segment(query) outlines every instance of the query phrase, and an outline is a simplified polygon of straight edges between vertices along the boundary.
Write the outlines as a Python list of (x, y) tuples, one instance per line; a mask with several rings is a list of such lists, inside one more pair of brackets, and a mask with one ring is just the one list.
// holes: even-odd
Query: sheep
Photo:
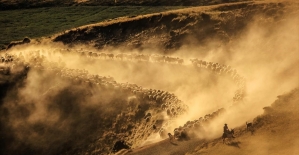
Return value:
[(246, 121), (246, 125), (247, 131), (250, 131), (251, 133), (252, 136), (254, 134), (253, 123), (249, 122), (248, 124)]
[(171, 143), (172, 141), (173, 139), (174, 141), (174, 136), (170, 133), (168, 133), (169, 139)]
[(248, 130), (252, 127), (252, 123), (251, 122), (247, 123), (246, 121), (247, 130)]

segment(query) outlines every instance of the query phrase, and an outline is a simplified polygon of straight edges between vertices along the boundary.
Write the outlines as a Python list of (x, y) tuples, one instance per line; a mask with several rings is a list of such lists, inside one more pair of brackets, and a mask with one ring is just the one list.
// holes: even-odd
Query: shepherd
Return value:
[(224, 143), (225, 142), (225, 138), (235, 138), (234, 135), (234, 131), (232, 128), (230, 131), (227, 125), (228, 124), (224, 124), (224, 129), (223, 127), (224, 131), (222, 136), (223, 142)]
[(228, 124), (224, 124), (223, 131), (225, 134), (229, 133), (229, 129), (227, 125)]

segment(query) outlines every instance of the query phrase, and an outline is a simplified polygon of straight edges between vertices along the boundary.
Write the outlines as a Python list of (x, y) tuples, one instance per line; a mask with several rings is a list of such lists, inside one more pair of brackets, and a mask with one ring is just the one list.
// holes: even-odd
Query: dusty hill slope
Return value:
[(215, 46), (227, 44), (239, 35), (248, 25), (249, 21), (255, 20), (262, 26), (268, 26), (280, 24), (281, 20), (279, 20), (283, 15), (296, 12), (294, 8), (298, 8), (298, 4), (294, 4), (287, 2), (245, 2), (241, 3), (234, 3), (203, 7), (197, 7), (181, 10), (128, 18), (123, 18), (116, 20), (101, 23), (93, 25), (89, 25), (70, 30), (54, 37), (53, 41), (58, 42), (62, 42), (66, 44), (75, 44), (79, 43), (91, 45), (100, 48), (111, 46), (115, 47), (120, 46), (124, 48), (147, 48), (158, 47), (167, 51), (180, 48), (183, 46), (199, 46), (208, 43), (212, 40), (218, 42)]
[(284, 154), (293, 155), (299, 154), (298, 143), (299, 145), (299, 125), (297, 122), (299, 121), (299, 117), (298, 113), (299, 109), (299, 90), (296, 89), (289, 93), (279, 96), (277, 100), (269, 107), (264, 108), (265, 111), (263, 115), (256, 117), (254, 121), (254, 128), (255, 132), (251, 136), (250, 132), (246, 132), (245, 127), (239, 128), (237, 134), (236, 133), (237, 138), (229, 145), (223, 145), (218, 139), (213, 142), (207, 143), (196, 149), (190, 154), (223, 154), (231, 155), (232, 154), (242, 154), (247, 155), (251, 154), (262, 155), (267, 154), (276, 155), (280, 155)]
[[(277, 95), (299, 86), (297, 69), (299, 65), (298, 51), (298, 19), (294, 19), (298, 5), (285, 2), (252, 2), (245, 3), (226, 4), (130, 18), (122, 18), (103, 23), (81, 27), (58, 35), (52, 38), (56, 43), (48, 43), (36, 45), (34, 40), (29, 44), (13, 47), (1, 55), (0, 72), (0, 139), (0, 154), (109, 154), (127, 146), (113, 148), (123, 140), (134, 149), (130, 154), (183, 154), (187, 152), (191, 154), (202, 154), (206, 152), (213, 154), (232, 152), (258, 154), (253, 151), (260, 150), (259, 146), (266, 149), (261, 151), (261, 154), (270, 154), (269, 149), (279, 148), (278, 153), (297, 152), (293, 144), (297, 145), (296, 128), (290, 125), (297, 119), (298, 90), (283, 96), (270, 108), (266, 108), (267, 113), (254, 120), (255, 135), (251, 136), (249, 132), (245, 132), (245, 127), (235, 128), (237, 139), (228, 145), (223, 145), (221, 139), (210, 140), (221, 136), (223, 122), (228, 123), (230, 127), (239, 127), (263, 112), (262, 107), (268, 106)], [(180, 125), (189, 130), (189, 125), (195, 127), (194, 119), (211, 122), (209, 127), (199, 126), (206, 130), (203, 135), (205, 141), (201, 138), (171, 143), (167, 140), (138, 149), (138, 147), (148, 142), (150, 136), (161, 133), (161, 137)], [(226, 114), (216, 118), (209, 114), (221, 107), (229, 107)], [(67, 45), (75, 45), (79, 43), (86, 45), (73, 48), (62, 46), (61, 41)], [(162, 51), (175, 52), (172, 56), (154, 54)], [(174, 49), (194, 46), (194, 52), (190, 50), (175, 51)], [(112, 46), (117, 49), (101, 50), (87, 47), (91, 46), (102, 48)], [(283, 141), (266, 145), (264, 141), (279, 139)], [(171, 126), (167, 125), (169, 118), (176, 118)], [(181, 115), (187, 106), (190, 107), (187, 115)], [(233, 102), (236, 96), (242, 96), (237, 104)], [(293, 143), (280, 148), (280, 146), (287, 141)], [(208, 50), (204, 51), (199, 48), (203, 44)], [(285, 21), (285, 15), (294, 14)], [(236, 86), (241, 86), (242, 90), (235, 90)], [(182, 63), (172, 60), (179, 60), (184, 57)], [(137, 49), (159, 49), (145, 51)], [(185, 121), (193, 122), (186, 126)], [(124, 48), (135, 49), (125, 51)], [(289, 120), (291, 124), (283, 124)], [(246, 28), (249, 24), (256, 24)], [(162, 140), (159, 136), (156, 140)], [(276, 132), (278, 137), (273, 136)], [(203, 51), (206, 55), (202, 56)]]
[(298, 110), (299, 112), (299, 89), (295, 89), (289, 93), (279, 96), (277, 100), (269, 107), (264, 107), (264, 114), (261, 115), (255, 118), (253, 122), (253, 134), (249, 131), (247, 131), (245, 125), (234, 129), (237, 132), (235, 133), (236, 139), (233, 140), (224, 144), (221, 138), (212, 140), (193, 138), (187, 141), (177, 141), (171, 142), (167, 139), (158, 143), (133, 150), (127, 154), (133, 155), (141, 154), (145, 155), (156, 154), (164, 155), (175, 154), (198, 155), (203, 154), (216, 155), (214, 154), (223, 155), (238, 155), (236, 154), (249, 155), (253, 154), (260, 155), (270, 154), (273, 155), (280, 155), (284, 154), (293, 155), (297, 155), (299, 152), (298, 146), (299, 142), (299, 133), (298, 129), (299, 125), (298, 123), (299, 119)]

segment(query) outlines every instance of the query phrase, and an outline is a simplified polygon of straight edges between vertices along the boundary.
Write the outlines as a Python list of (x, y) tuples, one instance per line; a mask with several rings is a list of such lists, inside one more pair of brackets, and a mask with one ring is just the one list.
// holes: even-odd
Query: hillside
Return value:
[(46, 7), (26, 9), (6, 10), (0, 10), (0, 31), (2, 34), (0, 37), (0, 49), (6, 49), (10, 42), (21, 40), (25, 37), (35, 39), (43, 37), (48, 37), (57, 33), (65, 31), (75, 27), (78, 27), (83, 25), (92, 24), (109, 20), (125, 16), (134, 16), (155, 13), (163, 11), (172, 10), (183, 8), (183, 6), (158, 6), (154, 7), (148, 6), (61, 6), (57, 7)]
[(243, 0), (190, 0), (177, 0), (173, 1), (163, 0), (124, 0), (118, 1), (120, 0), (66, 0), (62, 1), (58, 0), (0, 0), (0, 9), (3, 10), (17, 9), (32, 8), (47, 7), (68, 6), (197, 6), (212, 5), (224, 3), (232, 2), (245, 1)]
[[(139, 48), (140, 49), (151, 49), (153, 46), (163, 50), (163, 52), (171, 52), (179, 49), (185, 46), (189, 46), (194, 47), (208, 44), (211, 40), (220, 46), (225, 45), (231, 41), (239, 37), (242, 32), (247, 28), (250, 21), (254, 21), (264, 27), (270, 27), (269, 31), (271, 31), (271, 25), (279, 25), (282, 20), (275, 20), (281, 18), (286, 14), (293, 13), (297, 13), (298, 3), (292, 4), (288, 2), (241, 2), (243, 3), (223, 4), (214, 6), (200, 7), (196, 7), (175, 11), (171, 11), (141, 16), (125, 18), (121, 18), (117, 20), (79, 27), (65, 32), (53, 38), (53, 42), (62, 42), (65, 44), (88, 44), (99, 49), (110, 46), (131, 49)], [(255, 18), (258, 14), (262, 18)]]
[[(128, 155), (142, 154), (146, 155), (157, 154), (177, 154), (196, 155), (205, 154), (212, 155), (216, 154), (227, 155), (238, 155), (236, 154), (248, 155), (252, 154), (261, 155), (269, 154), (274, 155), (280, 155), (284, 154), (295, 155), (299, 153), (298, 145), (299, 139), (298, 123), (299, 117), (297, 113), (299, 109), (299, 93), (298, 88), (288, 93), (278, 96), (278, 99), (270, 106), (264, 108), (264, 113), (253, 119), (253, 126), (248, 132), (245, 125), (235, 128), (235, 139), (228, 141), (223, 144), (223, 141), (220, 137), (215, 139), (202, 139), (194, 137), (186, 141), (175, 141), (169, 142), (169, 138), (158, 143), (141, 148), (129, 151), (126, 151)], [(251, 129), (254, 131), (252, 135)]]
[(237, 130), (236, 135), (237, 138), (227, 145), (223, 145), (221, 140), (215, 140), (211, 142), (207, 142), (202, 145), (198, 147), (193, 151), (188, 152), (187, 155), (208, 154), (220, 154), (224, 155), (239, 154), (249, 155), (251, 154), (262, 155), (266, 154), (277, 155), (287, 154), (291, 155), (295, 155), (299, 153), (298, 145), (299, 141), (299, 135), (298, 126), (299, 117), (297, 113), (299, 109), (299, 93), (298, 88), (288, 93), (281, 95), (279, 95), (277, 100), (270, 106), (264, 108), (264, 113), (253, 120), (253, 126), (254, 131), (253, 135), (248, 131), (246, 129), (246, 125), (235, 129)]
[[(120, 154), (250, 154), (297, 154), (298, 134), (298, 122), (299, 79), (299, 44), (299, 18), (299, 3), (291, 1), (273, 0), (228, 3), (206, 6), (184, 8), (157, 13), (155, 11), (148, 14), (124, 16), (73, 28), (50, 36), (31, 38), (25, 35), (23, 41), (11, 43), (6, 50), (0, 51), (0, 144), (0, 154), (19, 155), (19, 154), (44, 155), (60, 154), (64, 155), (83, 154), (99, 154), (103, 155)], [(228, 124), (230, 128), (234, 128), (236, 139), (224, 145), (220, 138), (223, 131), (223, 124)], [(245, 130), (245, 122), (253, 122), (253, 134)], [(76, 15), (77, 24), (81, 25), (85, 20), (90, 22), (92, 18), (81, 18)], [(80, 16), (76, 5), (61, 13), (73, 12)], [(175, 139), (170, 142), (168, 138), (168, 134), (175, 135)], [(50, 8), (38, 8), (27, 11), (46, 10)], [(108, 16), (114, 14), (119, 7), (112, 7), (115, 11)], [(110, 7), (100, 7), (109, 12)], [(93, 14), (90, 9), (83, 14)], [(132, 7), (120, 6), (130, 10)], [(8, 32), (8, 36), (16, 34)], [(120, 9), (120, 13), (126, 12)], [(96, 14), (92, 21), (97, 18)], [(140, 9), (145, 7), (134, 7)]]

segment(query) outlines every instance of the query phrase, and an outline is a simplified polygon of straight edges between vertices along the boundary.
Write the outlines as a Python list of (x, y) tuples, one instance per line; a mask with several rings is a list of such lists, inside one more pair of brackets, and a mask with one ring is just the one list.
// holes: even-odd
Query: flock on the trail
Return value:
[[(207, 125), (212, 122), (212, 120), (216, 118), (225, 112), (225, 108), (221, 108), (211, 114), (207, 114), (203, 117), (201, 117), (198, 119), (192, 121), (188, 121), (182, 126), (180, 126), (174, 129), (173, 131), (173, 135), (170, 133), (168, 133), (169, 138), (171, 136), (169, 135), (174, 136), (171, 138), (179, 140), (184, 140), (189, 139), (190, 136), (194, 135), (199, 131), (204, 132), (205, 125)], [(167, 131), (163, 131), (162, 129), (161, 134), (166, 138), (165, 133)]]
[[(111, 53), (99, 52), (84, 51), (83, 49), (72, 50), (66, 49), (57, 49), (57, 51), (64, 52), (72, 52), (79, 53), (79, 56), (80, 55), (94, 59), (114, 60), (131, 61), (139, 61), (154, 62), (172, 64), (178, 64), (183, 65), (185, 61), (182, 58), (162, 55), (156, 54), (151, 54), (129, 53), (121, 53), (115, 54)], [(203, 68), (207, 69), (217, 74), (223, 74), (228, 75), (231, 77), (238, 87), (233, 98), (233, 102), (238, 103), (236, 102), (242, 101), (245, 96), (245, 84), (246, 82), (244, 77), (239, 74), (238, 74), (237, 70), (232, 68), (230, 65), (226, 65), (207, 61), (198, 59), (197, 58), (193, 58), (189, 60), (191, 61), (191, 63), (196, 67)]]
[(245, 96), (245, 78), (238, 74), (235, 68), (234, 70), (230, 65), (225, 65), (217, 63), (210, 62), (202, 60), (196, 59), (190, 59), (190, 60), (195, 67), (204, 68), (209, 69), (209, 70), (218, 74), (225, 74), (230, 76), (236, 84), (238, 87), (239, 88), (235, 91), (235, 95), (233, 98), (233, 102), (237, 102), (242, 101)]
[(67, 49), (57, 49), (54, 51), (65, 52), (73, 52), (82, 56), (83, 56), (94, 59), (111, 60), (133, 61), (141, 61), (156, 62), (165, 63), (178, 64), (182, 64), (184, 63), (184, 59), (177, 57), (168, 56), (156, 54), (151, 54), (131, 53), (120, 53), (116, 54), (110, 53), (100, 52), (96, 52), (86, 51), (82, 49), (77, 49), (73, 50)]
[[(138, 146), (153, 133), (160, 133), (161, 137), (165, 137), (170, 134), (165, 130), (178, 116), (188, 112), (188, 106), (174, 94), (166, 91), (147, 88), (129, 83), (117, 83), (114, 78), (109, 76), (93, 75), (88, 73), (88, 70), (73, 69), (67, 68), (63, 60), (63, 55), (66, 53), (76, 54), (84, 59), (97, 59), (100, 61), (108, 60), (134, 62), (138, 61), (154, 63), (163, 63), (173, 65), (182, 65), (189, 66), (183, 58), (155, 54), (129, 53), (109, 53), (92, 51), (88, 51), (81, 49), (55, 49), (53, 50), (24, 51), (17, 53), (7, 53), (0, 55), (0, 73), (6, 76), (18, 72), (23, 72), (23, 75), (30, 70), (35, 70), (51, 72), (58, 77), (75, 85), (83, 85), (87, 88), (97, 88), (103, 90), (110, 90), (122, 92), (133, 95), (136, 98), (147, 101), (154, 104), (151, 110), (145, 114), (143, 119), (132, 128), (124, 140), (132, 147)], [(191, 64), (195, 67), (207, 69), (216, 74), (223, 75), (229, 75), (238, 87), (233, 98), (233, 105), (243, 100), (245, 96), (245, 78), (238, 74), (237, 71), (230, 66), (197, 59), (190, 59)], [(185, 124), (174, 129), (173, 134), (175, 138), (185, 138), (191, 134), (192, 130), (196, 130), (200, 129), (206, 124), (210, 122), (216, 117), (223, 113), (226, 110), (222, 107), (211, 114), (208, 114), (196, 120), (186, 122)], [(116, 120), (125, 122), (131, 119), (128, 115), (122, 113), (117, 116)], [(159, 116), (160, 112), (164, 112), (171, 118), (167, 120), (162, 120)], [(47, 57), (58, 53), (61, 57), (54, 61), (47, 58)], [(106, 152), (110, 149), (100, 150)], [(109, 146), (110, 145), (113, 140), (110, 140)]]

